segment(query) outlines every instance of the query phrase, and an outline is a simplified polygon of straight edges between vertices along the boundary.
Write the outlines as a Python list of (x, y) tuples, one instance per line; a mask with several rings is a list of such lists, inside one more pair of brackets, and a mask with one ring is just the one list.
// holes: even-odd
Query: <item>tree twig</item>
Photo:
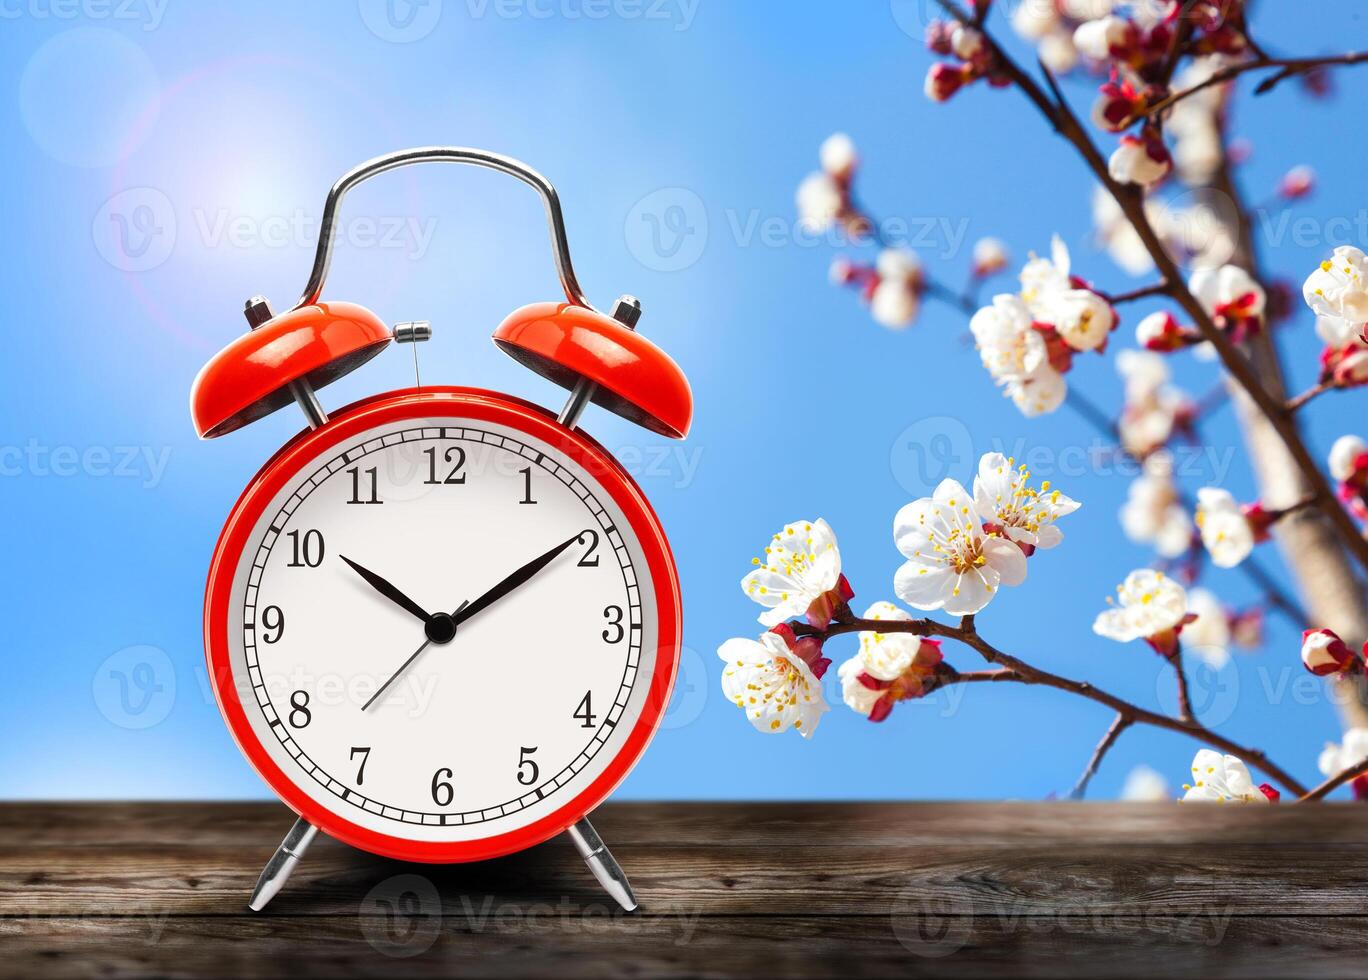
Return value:
[(1116, 305), (1145, 298), (1161, 295), (1169, 295), (1171, 291), (1171, 286), (1166, 280), (1147, 286), (1116, 294), (1100, 294), (1112, 305)]
[(1297, 411), (1315, 398), (1327, 391), (1331, 390), (1334, 386), (1325, 382), (1320, 382), (1286, 401), (1286, 411), (1292, 413)]
[(1183, 665), (1181, 646), (1170, 659), (1176, 676), (1178, 697), (1179, 717), (1183, 720), (1190, 723), (1196, 721), (1191, 701), (1188, 679)]
[(1361, 775), (1368, 774), (1368, 760), (1364, 760), (1358, 764), (1347, 768), (1326, 780), (1309, 791), (1300, 795), (1299, 802), (1318, 800), (1323, 798), (1341, 785), (1354, 779)]
[(834, 621), (822, 630), (802, 622), (790, 623), (796, 635), (829, 637), (853, 632), (908, 633), (924, 636), (930, 635), (956, 640), (972, 648), (987, 661), (1012, 673), (1013, 677), (999, 679), (1055, 688), (1099, 703), (1126, 717), (1131, 724), (1145, 724), (1184, 735), (1237, 756), (1260, 769), (1297, 796), (1305, 795), (1307, 789), (1287, 772), (1270, 760), (1264, 751), (1238, 743), (1209, 729), (1196, 719), (1186, 720), (1147, 709), (1098, 688), (1088, 682), (1070, 679), (1036, 667), (995, 647), (978, 634), (972, 616), (965, 616), (958, 627), (927, 619), (893, 620), (853, 618), (840, 622)]
[(1125, 729), (1133, 722), (1122, 713), (1118, 713), (1093, 752), (1085, 768), (1070, 794), (1071, 799), (1082, 799), (1090, 781), (1095, 774), (1107, 752), (1111, 749)]

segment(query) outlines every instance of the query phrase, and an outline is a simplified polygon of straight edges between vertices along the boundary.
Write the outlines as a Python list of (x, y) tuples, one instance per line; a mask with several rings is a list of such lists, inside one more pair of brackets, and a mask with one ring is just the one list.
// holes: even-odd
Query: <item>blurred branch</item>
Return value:
[(1260, 95), (1269, 92), (1287, 78), (1321, 68), (1336, 66), (1351, 66), (1368, 61), (1368, 52), (1352, 52), (1331, 56), (1300, 58), (1282, 58), (1260, 57), (1230, 65), (1213, 72), (1211, 76), (1188, 88), (1169, 95), (1145, 109), (1142, 116), (1150, 117), (1197, 93), (1210, 87), (1228, 82), (1245, 73), (1262, 69), (1282, 68), (1261, 81), (1254, 91)]
[[(1363, 568), (1368, 571), (1368, 540), (1361, 536), (1304, 443), (1286, 406), (1262, 385), (1249, 359), (1229, 338), (1183, 281), (1180, 269), (1161, 242), (1144, 209), (1144, 193), (1138, 186), (1118, 183), (1111, 177), (1108, 165), (1058, 87), (1050, 70), (1040, 62), (1040, 67), (1053, 98), (1006, 53), (995, 39), (985, 33), (985, 40), (993, 52), (996, 68), (1023, 92), (1062, 137), (1074, 145), (1089, 168), (1120, 208), (1137, 234), (1164, 281), (1170, 283), (1171, 295), (1191, 318), (1204, 338), (1213, 345), (1228, 374), (1248, 395), (1286, 447), (1289, 457), (1312, 491), (1321, 511), (1338, 531), (1341, 540)], [(965, 17), (950, 0), (937, 0), (941, 7), (962, 21)]]

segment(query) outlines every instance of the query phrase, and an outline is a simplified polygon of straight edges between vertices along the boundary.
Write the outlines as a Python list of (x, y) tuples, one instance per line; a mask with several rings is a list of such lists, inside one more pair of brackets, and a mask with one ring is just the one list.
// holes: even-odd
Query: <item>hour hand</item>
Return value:
[(378, 592), (425, 623), (432, 618), (424, 609), (385, 579), (355, 562), (345, 556), (340, 556), (344, 561)]

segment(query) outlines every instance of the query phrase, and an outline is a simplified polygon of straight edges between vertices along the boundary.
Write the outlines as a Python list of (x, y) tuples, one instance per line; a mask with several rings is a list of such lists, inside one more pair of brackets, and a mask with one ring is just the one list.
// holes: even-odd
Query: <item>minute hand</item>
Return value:
[(583, 537), (584, 532), (579, 532), (574, 536), (558, 545), (539, 557), (519, 568), (453, 616), (454, 623), (458, 626), (527, 582), (546, 567), (571, 545)]

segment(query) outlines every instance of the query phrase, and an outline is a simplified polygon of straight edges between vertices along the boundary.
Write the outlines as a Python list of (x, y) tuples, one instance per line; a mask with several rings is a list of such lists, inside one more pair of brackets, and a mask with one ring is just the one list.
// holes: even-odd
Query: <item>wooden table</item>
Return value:
[(282, 806), (263, 804), (91, 804), (0, 804), (0, 974), (15, 976), (236, 975), (553, 975), (559, 978), (670, 975), (1095, 975), (1192, 976), (1368, 975), (1368, 809), (1353, 804), (1275, 807), (1082, 804), (620, 804), (602, 807), (594, 821), (632, 879), (643, 910), (628, 916), (610, 904), (565, 839), (501, 861), (461, 866), (400, 865), (319, 838), (284, 891), (264, 914), (249, 914), (244, 905), (259, 870), (293, 819)]

